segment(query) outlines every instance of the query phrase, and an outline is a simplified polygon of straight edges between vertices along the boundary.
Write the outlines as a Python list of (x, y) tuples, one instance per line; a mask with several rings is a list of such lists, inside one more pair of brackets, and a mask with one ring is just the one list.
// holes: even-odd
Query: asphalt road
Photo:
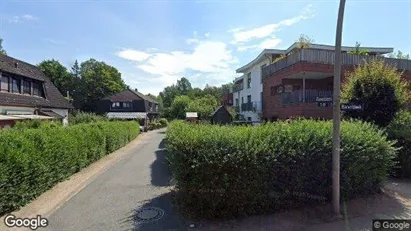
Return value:
[[(112, 231), (133, 230), (186, 230), (186, 226), (174, 207), (171, 201), (170, 184), (170, 173), (165, 160), (164, 143), (165, 129), (152, 131), (139, 138), (141, 142), (127, 152), (126, 157), (111, 167), (100, 175), (81, 191), (73, 197), (57, 210), (48, 218), (49, 222), (49, 226), (45, 229), (40, 230), (65, 231), (78, 231), (82, 230), (93, 231), (103, 231), (108, 230)], [(143, 208), (152, 208), (150, 207), (161, 208), (164, 212), (163, 217), (156, 221), (152, 221), (148, 223), (142, 223), (138, 218), (138, 211)]]

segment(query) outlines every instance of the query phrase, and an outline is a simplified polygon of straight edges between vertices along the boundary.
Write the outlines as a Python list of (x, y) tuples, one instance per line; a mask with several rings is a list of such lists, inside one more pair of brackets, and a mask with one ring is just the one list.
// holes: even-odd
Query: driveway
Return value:
[[(139, 138), (141, 142), (129, 150), (125, 157), (120, 161), (108, 169), (51, 215), (49, 217), (49, 225), (46, 230), (62, 230), (66, 231), (91, 230), (101, 231), (108, 230), (184, 230), (186, 226), (172, 204), (170, 181), (170, 173), (165, 160), (164, 145), (165, 129), (152, 131)], [(140, 209), (146, 209), (142, 213)]]

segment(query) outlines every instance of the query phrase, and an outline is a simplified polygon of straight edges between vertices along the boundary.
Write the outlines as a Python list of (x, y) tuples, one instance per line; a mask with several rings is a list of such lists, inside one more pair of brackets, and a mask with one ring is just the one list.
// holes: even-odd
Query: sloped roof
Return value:
[(140, 100), (140, 99), (155, 103), (157, 103), (156, 101), (145, 95), (139, 92), (129, 89), (128, 89), (113, 95), (103, 98), (103, 100), (118, 101), (125, 101)]
[(74, 108), (73, 106), (59, 91), (47, 76), (36, 66), (8, 56), (0, 54), (0, 72), (2, 72), (37, 80), (44, 82), (44, 89), (46, 98), (36, 96), (26, 95), (4, 92), (0, 92), (0, 104), (3, 105), (26, 106), (35, 107), (62, 108), (67, 109)]
[(221, 108), (225, 108), (224, 107), (222, 104), (221, 106), (217, 107), (214, 112), (211, 113), (211, 116), (214, 116)]

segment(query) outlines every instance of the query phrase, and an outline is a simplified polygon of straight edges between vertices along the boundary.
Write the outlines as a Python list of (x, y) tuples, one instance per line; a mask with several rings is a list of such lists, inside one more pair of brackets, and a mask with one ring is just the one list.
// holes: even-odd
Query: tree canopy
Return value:
[(2, 44), (3, 40), (4, 39), (0, 38), (0, 54), (7, 55), (7, 52), (3, 49)]
[(65, 95), (69, 92), (73, 99), (73, 103), (76, 107), (85, 111), (92, 111), (95, 109), (96, 101), (126, 89), (126, 85), (121, 77), (121, 73), (115, 68), (103, 62), (98, 61), (94, 59), (90, 59), (80, 64), (76, 60), (70, 71), (59, 62), (53, 59), (54, 60), (45, 60), (38, 65), (39, 67), (50, 79), (62, 94)]
[(387, 64), (382, 60), (373, 60), (373, 61), (359, 65), (354, 71), (348, 74), (347, 79), (343, 86), (342, 93), (342, 101), (350, 103), (360, 104), (364, 104), (364, 110), (360, 111), (346, 112), (345, 115), (374, 123), (380, 126), (385, 126), (389, 124), (398, 112), (408, 104), (410, 99), (408, 84), (406, 81), (401, 79), (401, 73), (396, 70), (396, 68)]

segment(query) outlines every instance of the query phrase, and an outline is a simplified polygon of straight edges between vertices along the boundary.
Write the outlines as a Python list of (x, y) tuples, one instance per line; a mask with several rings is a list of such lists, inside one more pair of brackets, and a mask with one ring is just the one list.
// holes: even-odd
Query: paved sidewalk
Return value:
[(372, 219), (411, 219), (411, 181), (399, 180), (390, 180), (386, 185), (385, 189), (383, 194), (361, 199), (351, 200), (342, 206), (346, 208), (347, 214), (347, 219), (341, 219), (337, 220), (332, 217), (332, 210), (330, 205), (307, 208), (279, 213), (263, 216), (255, 216), (244, 219), (221, 222), (202, 222), (196, 223), (196, 228), (193, 230), (210, 231), (214, 230), (225, 231), (231, 230), (246, 231), (252, 230), (267, 231), (357, 231), (361, 231), (372, 230)]

